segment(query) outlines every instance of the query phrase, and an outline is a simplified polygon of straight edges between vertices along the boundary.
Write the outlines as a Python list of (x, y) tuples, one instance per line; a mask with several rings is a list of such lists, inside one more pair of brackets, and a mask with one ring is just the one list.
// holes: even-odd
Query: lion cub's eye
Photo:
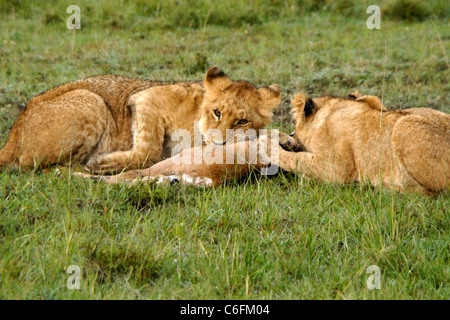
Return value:
[(246, 125), (249, 121), (245, 119), (242, 119), (238, 121), (237, 125)]
[(214, 110), (214, 114), (219, 120), (221, 116), (221, 112), (217, 109)]

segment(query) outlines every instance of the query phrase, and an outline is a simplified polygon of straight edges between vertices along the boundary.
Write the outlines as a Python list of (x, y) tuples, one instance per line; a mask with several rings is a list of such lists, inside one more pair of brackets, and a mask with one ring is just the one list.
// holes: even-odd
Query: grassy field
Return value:
[[(329, 185), (285, 174), (269, 178), (252, 177), (210, 190), (180, 186), (171, 187), (106, 185), (71, 177), (67, 171), (60, 177), (54, 173), (2, 172), (0, 176), (0, 299), (450, 299), (450, 197), (446, 195), (429, 198), (415, 194), (397, 194), (363, 185)], [(378, 1), (383, 13), (380, 30), (369, 30), (366, 26), (368, 1), (252, 1), (246, 4), (238, 1), (198, 2), (195, 6), (186, 1), (115, 1), (72, 1), (81, 8), (81, 30), (67, 30), (67, 2), (16, 1), (0, 2), (0, 144), (4, 143), (18, 112), (32, 96), (58, 84), (97, 74), (113, 73), (150, 79), (169, 80), (201, 79), (209, 66), (218, 65), (233, 79), (245, 79), (257, 85), (277, 83), (283, 88), (282, 103), (271, 126), (289, 132), (294, 128), (289, 112), (289, 100), (295, 92), (301, 91), (315, 96), (326, 94), (344, 95), (356, 89), (363, 93), (379, 95), (389, 108), (429, 107), (449, 113), (449, 15), (446, 1)], [(365, 270), (373, 264), (381, 270), (381, 289), (370, 290), (366, 284), (369, 275)], [(78, 265), (82, 273), (80, 290), (67, 289), (69, 265)]]

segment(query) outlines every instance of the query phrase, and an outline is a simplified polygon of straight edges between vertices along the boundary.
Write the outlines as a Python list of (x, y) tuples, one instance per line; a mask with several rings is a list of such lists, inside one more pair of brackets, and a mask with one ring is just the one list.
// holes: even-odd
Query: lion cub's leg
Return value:
[(142, 180), (149, 180), (150, 174), (150, 169), (144, 169), (142, 170), (134, 170), (123, 172), (117, 175), (109, 175), (105, 176), (101, 175), (94, 175), (77, 172), (73, 173), (73, 175), (83, 177), (81, 178), (102, 181), (108, 184), (115, 184), (119, 183), (132, 184)]
[(292, 152), (286, 151), (280, 148), (278, 163), (279, 167), (284, 170), (295, 173), (302, 173), (307, 177), (335, 183), (345, 183), (352, 180), (353, 173), (347, 170), (345, 165), (341, 165), (339, 160), (333, 159), (327, 159), (315, 154), (308, 152)]
[(157, 162), (161, 159), (165, 134), (164, 121), (158, 114), (157, 111), (146, 105), (136, 105), (133, 120), (132, 132), (133, 136), (133, 146), (131, 150), (123, 151), (118, 151), (107, 153), (101, 153), (89, 159), (86, 165), (87, 170), (94, 173), (108, 173), (119, 172), (123, 170), (132, 170), (147, 167), (152, 163)]

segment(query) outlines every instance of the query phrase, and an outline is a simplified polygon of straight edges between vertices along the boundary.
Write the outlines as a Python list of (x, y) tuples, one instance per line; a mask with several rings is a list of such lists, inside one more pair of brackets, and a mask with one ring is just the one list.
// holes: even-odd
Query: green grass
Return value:
[[(188, 187), (109, 186), (64, 175), (15, 172), (0, 173), (0, 299), (450, 299), (450, 198), (446, 195), (429, 198), (415, 194), (397, 194), (363, 185), (332, 185), (283, 174), (272, 178), (250, 179), (207, 190)], [(96, 74), (113, 73), (160, 80), (201, 79), (208, 66), (218, 65), (234, 79), (246, 79), (258, 85), (278, 83), (283, 89), (282, 103), (271, 126), (287, 132), (293, 129), (288, 101), (298, 90), (313, 95), (333, 94), (344, 95), (357, 89), (366, 94), (380, 95), (388, 108), (429, 107), (449, 113), (449, 64), (447, 52), (450, 36), (445, 2), (433, 1), (421, 6), (414, 1), (379, 1), (384, 13), (379, 31), (366, 29), (366, 4), (347, 5), (345, 1), (300, 2), (256, 1), (247, 6), (235, 1), (193, 6), (184, 1), (163, 3), (118, 1), (114, 6), (104, 2), (80, 1), (82, 30), (73, 31), (66, 28), (65, 2), (45, 4), (18, 0), (0, 3), (0, 142), (4, 143), (19, 110), (30, 97), (55, 85)], [(82, 272), (81, 290), (69, 290), (66, 286), (68, 265), (78, 265)], [(381, 290), (369, 290), (366, 284), (370, 264), (381, 268)], [(402, 5), (408, 8), (407, 14), (398, 14)]]

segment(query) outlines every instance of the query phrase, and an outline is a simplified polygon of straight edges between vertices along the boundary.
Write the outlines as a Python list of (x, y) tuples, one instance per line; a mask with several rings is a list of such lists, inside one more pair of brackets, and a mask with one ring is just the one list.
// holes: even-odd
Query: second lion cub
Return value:
[(279, 149), (279, 166), (284, 170), (303, 173), (307, 176), (330, 182), (346, 183), (368, 181), (372, 186), (383, 185), (400, 191), (413, 190), (426, 194), (432, 194), (449, 189), (450, 180), (450, 118), (448, 114), (427, 108), (416, 108), (389, 111), (377, 96), (360, 96), (356, 93), (344, 98), (326, 96), (312, 99), (300, 93), (292, 100), (296, 130), (293, 137), (301, 142), (306, 152), (291, 152)]

